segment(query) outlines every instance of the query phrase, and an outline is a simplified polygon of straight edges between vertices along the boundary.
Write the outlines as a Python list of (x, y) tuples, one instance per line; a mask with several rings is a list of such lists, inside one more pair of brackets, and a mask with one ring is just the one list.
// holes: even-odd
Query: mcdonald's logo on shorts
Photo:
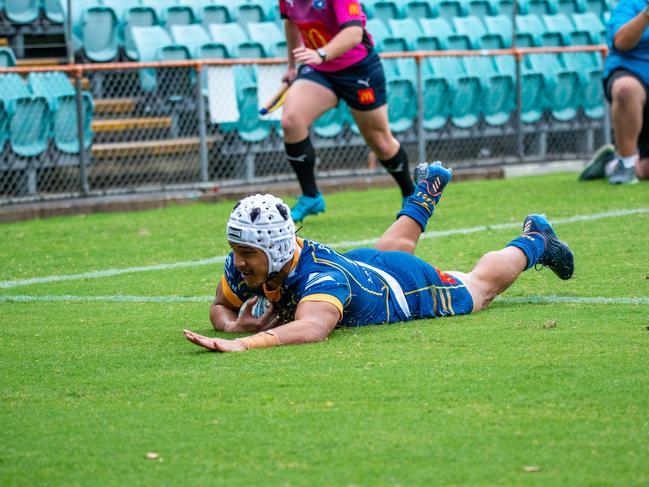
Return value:
[(373, 88), (366, 88), (364, 89), (358, 90), (357, 94), (359, 103), (365, 105), (374, 103), (376, 100), (375, 93)]
[(359, 4), (357, 3), (350, 3), (348, 7), (348, 11), (349, 15), (354, 16), (359, 16), (361, 13), (361, 9)]

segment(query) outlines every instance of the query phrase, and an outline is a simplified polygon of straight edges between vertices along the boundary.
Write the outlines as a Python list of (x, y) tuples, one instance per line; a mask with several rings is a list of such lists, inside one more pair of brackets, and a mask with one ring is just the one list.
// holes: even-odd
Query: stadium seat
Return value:
[[(142, 62), (151, 61), (156, 61), (160, 59), (160, 50), (166, 47), (172, 47), (176, 46), (167, 32), (161, 26), (154, 26), (150, 27), (133, 27), (132, 30), (133, 39), (136, 51), (136, 59)], [(157, 78), (155, 69), (139, 69), (140, 85), (143, 91), (150, 92), (157, 90)]]
[(499, 7), (498, 3), (494, 0), (465, 0), (465, 9), (468, 15), (476, 16), (476, 17), (484, 19), (489, 16), (494, 16), (499, 14)]
[(209, 26), (209, 32), (214, 42), (223, 45), (227, 49), (228, 57), (235, 58), (260, 58), (264, 56), (264, 51), (263, 47), (260, 43), (251, 41), (243, 28), (238, 23), (229, 23), (227, 24), (213, 24)]
[[(133, 28), (140, 27), (151, 27), (159, 24), (158, 14), (155, 9), (149, 6), (137, 4), (134, 2), (125, 6), (122, 14), (121, 29), (120, 29), (123, 40), (124, 49), (127, 57), (134, 60), (138, 59), (137, 49), (133, 37)], [(105, 3), (111, 2), (111, 5), (124, 2), (121, 0), (104, 0)]]
[(386, 21), (389, 19), (396, 19), (405, 17), (401, 4), (399, 0), (368, 0), (362, 2), (363, 7), (369, 19), (376, 19)]
[(64, 20), (64, 12), (60, 2), (66, 0), (42, 0), (43, 2), (42, 8), (46, 19), (53, 23), (61, 24)]
[(118, 56), (119, 50), (118, 31), (117, 33), (118, 20), (116, 15), (112, 8), (101, 6), (91, 6), (82, 12), (79, 29), (83, 52), (88, 59), (95, 62), (106, 62), (114, 60)]
[(404, 16), (407, 18), (417, 19), (426, 18), (434, 18), (438, 16), (438, 13), (434, 4), (427, 0), (408, 0), (403, 5)]
[(562, 53), (563, 64), (568, 69), (574, 71), (578, 74), (580, 80), (579, 99), (579, 104), (583, 109), (585, 115), (590, 118), (595, 119), (600, 119), (605, 116), (605, 111), (603, 87), (601, 80), (603, 65), (602, 59), (600, 53), (590, 52), (573, 52), (569, 53)]
[(511, 18), (505, 15), (499, 15), (491, 17), (485, 17), (484, 20), (487, 32), (487, 33), (482, 40), (483, 45), (490, 46), (500, 44), (500, 48), (507, 48), (511, 47), (512, 39), (512, 22)]
[(557, 11), (557, 7), (556, 0), (518, 0), (520, 14), (527, 15), (534, 15), (538, 16), (547, 15), (554, 15)]
[(537, 15), (520, 15), (515, 17), (516, 32), (516, 47), (538, 47), (542, 45), (542, 37), (545, 32), (545, 28)]
[(434, 19), (420, 19), (420, 23), (422, 34), (416, 43), (418, 49), (431, 49), (428, 46), (440, 45), (437, 49), (446, 50), (466, 50), (471, 49), (471, 41), (467, 35), (456, 33), (449, 22), (442, 18)]
[(572, 45), (593, 45), (606, 44), (606, 30), (604, 25), (597, 14), (590, 12), (579, 14), (574, 14), (572, 17), (575, 27), (574, 31), (571, 34)]
[(464, 129), (474, 127), (480, 119), (482, 94), (482, 84), (480, 78), (468, 74), (462, 58), (456, 57), (435, 57), (429, 59), (429, 71), (426, 75), (427, 79), (433, 76), (443, 77), (448, 81), (453, 95), (450, 101), (450, 114), (451, 122), (457, 127)]
[(170, 31), (173, 42), (178, 45), (183, 45), (188, 48), (192, 58), (202, 58), (202, 53), (201, 48), (206, 45), (211, 43), (212, 40), (208, 33), (202, 25), (198, 24), (194, 24), (190, 25), (175, 25), (171, 26)]
[(494, 45), (488, 46), (482, 45), (483, 37), (487, 35), (487, 31), (483, 23), (476, 16), (469, 16), (465, 17), (457, 17), (452, 20), (452, 24), (457, 35), (464, 35), (469, 41), (469, 49), (492, 48), (498, 48)]
[(545, 46), (567, 46), (571, 45), (571, 35), (574, 30), (574, 26), (565, 14), (557, 14), (555, 15), (543, 15), (542, 19), (545, 26), (546, 30), (541, 37), (542, 44)]
[[(544, 83), (544, 78), (542, 73), (535, 72), (524, 64), (526, 63), (521, 63), (521, 92), (522, 103), (521, 118), (524, 123), (529, 124), (535, 123), (542, 119), (544, 111), (544, 101), (543, 97)], [(496, 56), (495, 61), (499, 72), (510, 76), (515, 79), (516, 73), (515, 59), (511, 56)]]
[(570, 16), (571, 16), (577, 13), (585, 13), (587, 8), (585, 0), (557, 0), (557, 12)]
[(426, 130), (432, 131), (441, 129), (445, 127), (450, 119), (452, 107), (451, 102), (455, 94), (454, 87), (445, 76), (432, 72), (431, 65), (428, 59), (422, 63), (423, 99), (423, 125)]
[(39, 17), (39, 0), (4, 0), (4, 10), (6, 18), (11, 22), (18, 24), (28, 24), (37, 21)]
[(610, 6), (608, 0), (586, 0), (586, 12), (592, 13), (601, 19), (603, 19), (603, 15), (610, 10)]
[(509, 121), (516, 106), (516, 78), (510, 73), (500, 71), (493, 56), (477, 56), (464, 58), (466, 70), (468, 74), (481, 79), (482, 83), (482, 111), (485, 121), (490, 125), (495, 126), (499, 126), (503, 125)]
[[(4, 151), (6, 143), (9, 139), (9, 127), (8, 129), (9, 121), (9, 115), (5, 107), (4, 101), (0, 98), (0, 152)], [(6, 161), (0, 161), (0, 168), (4, 168), (3, 163)]]
[(196, 22), (202, 23), (207, 28), (208, 25), (214, 23), (225, 23), (233, 21), (232, 10), (232, 5), (229, 0), (220, 1), (202, 0), (182, 0), (182, 4), (191, 6), (193, 9)]
[(28, 157), (38, 156), (44, 152), (47, 148), (50, 129), (50, 115), (47, 101), (44, 97), (35, 96), (31, 93), (27, 85), (19, 75), (15, 74), (0, 75), (0, 100), (3, 104), (8, 118), (8, 134), (12, 151), (19, 156)]
[[(187, 4), (177, 3), (171, 0), (155, 0), (156, 4), (159, 4), (158, 8), (159, 16), (162, 24), (168, 27), (175, 25), (190, 25), (196, 22), (193, 6)], [(154, 4), (148, 4), (152, 6)]]
[(280, 30), (278, 26), (275, 22), (250, 22), (246, 24), (250, 40), (262, 45), (264, 53), (264, 57), (287, 57), (287, 48), (285, 36)]
[(392, 51), (393, 52), (414, 50), (417, 39), (423, 34), (418, 23), (413, 18), (406, 18), (404, 19), (388, 19), (388, 25), (391, 32), (391, 36), (383, 41), (383, 47), (386, 52)]
[(420, 37), (415, 42), (415, 46), (417, 50), (445, 50), (449, 49), (448, 44), (449, 37), (456, 36), (451, 26), (447, 20), (440, 18), (431, 19), (423, 18), (419, 20), (422, 33)]
[(329, 110), (314, 121), (313, 128), (317, 135), (324, 138), (332, 138), (338, 136), (343, 132), (345, 124), (349, 119), (350, 115), (348, 108), (344, 101), (340, 100), (338, 106)]
[(463, 0), (432, 0), (435, 6), (438, 13), (438, 16), (447, 20), (450, 22), (453, 18), (457, 17), (466, 16), (468, 13), (466, 9), (466, 6)]
[(557, 121), (568, 121), (575, 118), (579, 101), (580, 80), (577, 72), (573, 70), (567, 69), (562, 65), (560, 58), (557, 54), (549, 53), (543, 54), (525, 55), (525, 63), (535, 72), (542, 74), (544, 77), (545, 108), (549, 110)]
[(246, 142), (257, 143), (269, 137), (271, 129), (271, 123), (267, 121), (259, 119), (256, 74), (256, 72), (253, 66), (235, 66), (235, 74), (237, 93), (237, 99), (240, 115), (240, 119), (236, 126), (239, 137)]
[(381, 20), (377, 19), (369, 19), (366, 24), (366, 30), (369, 32), (373, 39), (377, 50), (380, 52), (384, 50), (383, 45), (385, 40), (391, 38), (391, 33), (386, 23)]
[[(79, 144), (77, 122), (77, 108), (75, 91), (67, 76), (59, 72), (49, 73), (31, 73), (27, 76), (34, 95), (41, 96), (47, 100), (52, 120), (54, 144), (62, 152), (72, 154), (79, 153)], [(92, 142), (92, 133), (91, 126), (93, 111), (93, 101), (89, 93), (83, 92), (82, 97), (84, 108), (84, 147), (89, 148)]]
[(8, 47), (0, 47), (0, 67), (12, 67), (16, 65), (16, 61), (15, 56), (12, 49)]
[(260, 0), (259, 1), (253, 0), (240, 0), (234, 3), (234, 16), (236, 21), (241, 24), (245, 24), (249, 22), (263, 22), (267, 20), (267, 12), (266, 5)]

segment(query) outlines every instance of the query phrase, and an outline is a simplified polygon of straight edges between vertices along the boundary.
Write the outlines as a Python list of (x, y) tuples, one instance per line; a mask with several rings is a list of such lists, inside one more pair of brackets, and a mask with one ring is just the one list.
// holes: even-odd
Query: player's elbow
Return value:
[(637, 44), (637, 42), (633, 42), (633, 40), (628, 38), (624, 32), (619, 31), (615, 34), (614, 39), (614, 45), (615, 49), (622, 52), (632, 50)]
[(306, 343), (314, 343), (324, 341), (328, 337), (334, 327), (325, 322), (313, 322), (312, 326), (309, 327), (307, 332), (304, 337)]

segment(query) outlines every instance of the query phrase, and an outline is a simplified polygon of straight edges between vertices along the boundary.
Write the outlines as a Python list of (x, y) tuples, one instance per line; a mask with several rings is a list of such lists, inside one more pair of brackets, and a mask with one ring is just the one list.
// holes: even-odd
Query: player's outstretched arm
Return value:
[(327, 302), (306, 301), (299, 304), (296, 313), (295, 320), (279, 327), (250, 336), (233, 340), (206, 337), (185, 329), (184, 336), (191, 342), (206, 349), (221, 352), (230, 352), (243, 351), (253, 348), (265, 348), (274, 346), (309, 343), (323, 341), (336, 326), (340, 318), (340, 313), (337, 307)]

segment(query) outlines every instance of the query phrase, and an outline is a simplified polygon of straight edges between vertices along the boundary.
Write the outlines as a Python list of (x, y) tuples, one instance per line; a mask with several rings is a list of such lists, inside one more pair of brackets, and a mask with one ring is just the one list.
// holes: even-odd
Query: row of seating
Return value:
[(41, 18), (55, 24), (61, 24), (64, 19), (64, 15), (61, 3), (67, 0), (0, 0), (0, 16), (4, 15), (8, 21), (17, 24), (28, 24), (36, 22)]
[[(17, 156), (32, 157), (40, 155), (46, 151), (50, 140), (59, 151), (69, 154), (79, 153), (78, 131), (76, 121), (76, 99), (73, 87), (65, 74), (58, 72), (36, 73), (29, 73), (26, 82), (18, 74), (0, 74), (0, 150), (3, 150), (8, 140), (11, 149)], [(93, 113), (93, 102), (89, 93), (83, 93), (83, 101), (85, 109), (84, 134), (86, 147), (90, 147), (92, 139), (91, 124)]]

